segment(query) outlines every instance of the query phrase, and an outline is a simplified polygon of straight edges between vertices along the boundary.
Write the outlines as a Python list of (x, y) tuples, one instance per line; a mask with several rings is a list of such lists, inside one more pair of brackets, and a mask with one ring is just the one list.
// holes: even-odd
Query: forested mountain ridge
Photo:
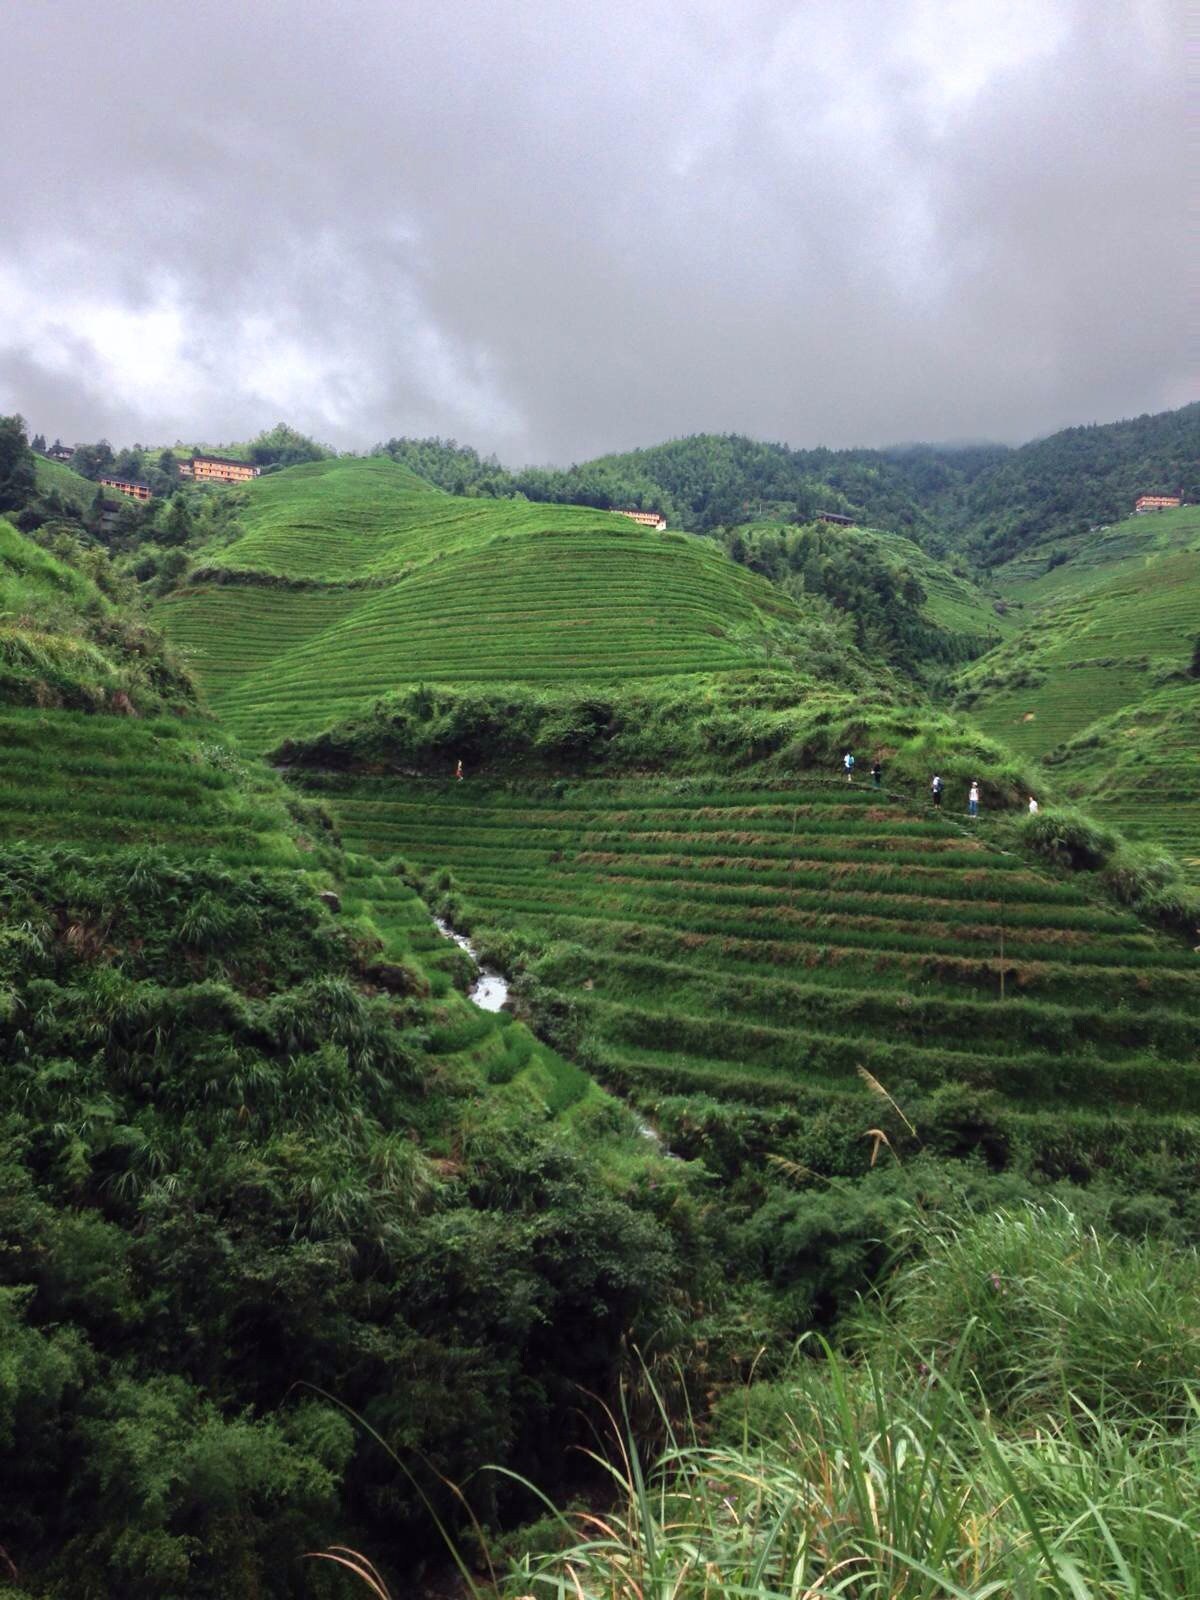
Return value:
[(453, 494), (523, 495), (533, 500), (661, 510), (673, 524), (700, 533), (770, 515), (803, 522), (822, 509), (847, 514), (877, 526), (896, 528), (936, 549), (939, 545), (936, 515), (959, 503), (976, 475), (1004, 453), (1002, 446), (946, 448), (915, 446), (893, 450), (799, 450), (734, 434), (702, 434), (596, 459), (565, 469), (529, 467), (513, 472), (455, 441), (392, 439), (379, 448)]
[[(1200, 498), (1200, 402), (1163, 413), (1065, 429), (1015, 448), (996, 444), (911, 444), (881, 448), (795, 448), (735, 434), (698, 434), (589, 460), (566, 468), (531, 466), (514, 469), (454, 439), (394, 437), (374, 448), (448, 493), (616, 509), (660, 510), (674, 526), (704, 534), (765, 518), (804, 523), (821, 510), (842, 513), (867, 526), (900, 532), (939, 557), (958, 550), (983, 567), (998, 565), (1045, 538), (1073, 535), (1128, 514), (1140, 493), (1181, 493), (1186, 501)], [(162, 495), (178, 488), (173, 452), (134, 447), (118, 451), (103, 440), (77, 448), (72, 464), (85, 480), (109, 469), (142, 476)], [(281, 422), (250, 441), (221, 449), (271, 470), (334, 454)]]
[(1200, 406), (1199, 402), (1171, 411), (1112, 423), (1073, 427), (1015, 449), (977, 478), (969, 490), (957, 527), (974, 557), (989, 566), (1009, 560), (1027, 547), (1052, 536), (1078, 534), (1095, 525), (1120, 521), (1129, 515), (1139, 494), (1180, 495), (1186, 503), (1200, 501)]
[(528, 468), (513, 472), (455, 441), (392, 439), (379, 448), (453, 493), (521, 494), (531, 499), (660, 509), (679, 525), (702, 533), (768, 516), (803, 522), (820, 509), (844, 513), (867, 525), (900, 531), (937, 555), (960, 548), (986, 566), (1008, 559), (1027, 545), (1050, 535), (1069, 534), (1128, 514), (1138, 493), (1183, 493), (1185, 499), (1200, 499), (1200, 404), (1112, 423), (1069, 428), (1016, 448), (990, 444), (957, 446), (918, 444), (879, 449), (795, 449), (738, 435), (699, 434), (574, 465), (568, 469)]

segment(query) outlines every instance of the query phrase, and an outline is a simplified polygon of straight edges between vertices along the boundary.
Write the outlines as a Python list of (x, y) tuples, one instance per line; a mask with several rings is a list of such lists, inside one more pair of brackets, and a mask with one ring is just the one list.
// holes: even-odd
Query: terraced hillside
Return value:
[(327, 583), (391, 577), (432, 557), (477, 547), (491, 538), (542, 531), (562, 532), (618, 526), (612, 514), (577, 507), (533, 505), (523, 501), (462, 498), (446, 494), (386, 457), (337, 459), (308, 463), (262, 478), (247, 486), (242, 538), (212, 553), (212, 564), (228, 571), (254, 571)]
[(34, 461), (37, 487), (42, 494), (56, 493), (80, 511), (88, 511), (97, 491), (97, 485), (65, 464), (37, 454)]
[(1010, 641), (960, 674), (957, 704), (986, 731), (1024, 755), (1046, 759), (1068, 795), (1079, 798), (1138, 837), (1170, 844), (1188, 860), (1200, 856), (1200, 759), (1190, 707), (1200, 692), (1187, 674), (1200, 630), (1200, 508), (1189, 508), (1131, 519), (1095, 533), (1041, 547), (996, 570), (997, 584), (1024, 609), (1025, 625)]
[(1100, 582), (1153, 565), (1167, 555), (1184, 551), (1195, 551), (1200, 542), (1200, 507), (1187, 506), (1144, 515), (1132, 516), (1096, 530), (1053, 539), (1036, 544), (1017, 557), (991, 570), (990, 580), (1004, 597), (1035, 613), (1062, 598), (1087, 592)]
[(758, 576), (735, 568), (708, 540), (643, 529), (613, 514), (502, 501), (456, 499), (431, 489), (389, 460), (312, 463), (266, 479), (249, 489), (245, 536), (210, 557), (192, 586), (173, 595), (159, 613), (171, 637), (186, 651), (223, 720), (253, 747), (268, 748), (286, 736), (312, 732), (390, 689), (426, 680), (447, 683), (610, 681), (698, 673), (728, 673), (762, 665), (786, 650), (805, 613)]
[[(864, 1067), (910, 1108), (963, 1094), (984, 1123), (988, 1098), (1004, 1108), (1011, 1134), (1054, 1166), (1055, 1152), (1085, 1146), (1102, 1165), (1106, 1140), (1152, 1139), (1159, 1119), (1200, 1110), (1200, 999), (1190, 950), (1149, 932), (1130, 916), (988, 844), (957, 819), (923, 814), (895, 797), (819, 779), (763, 786), (746, 780), (592, 781), (541, 789), (327, 776), (318, 787), (353, 847), (383, 857), (396, 853), (428, 873), (451, 872), (449, 908), (508, 961), (525, 967), (524, 995), (552, 1034), (653, 1113), (679, 1098), (784, 1107), (819, 1116), (850, 1104), (866, 1127), (873, 1102), (857, 1071)], [(835, 1166), (859, 1159), (847, 1148), (829, 1154)]]
[(226, 870), (257, 869), (290, 882), (299, 873), (317, 890), (338, 890), (343, 923), (379, 945), (379, 961), (432, 994), (429, 1047), (435, 1058), (459, 1061), (498, 1085), (520, 1080), (515, 1091), (565, 1111), (591, 1088), (583, 1072), (540, 1045), (508, 1015), (482, 1014), (458, 992), (469, 966), (454, 945), (433, 926), (428, 909), (412, 888), (393, 875), (380, 875), (371, 860), (330, 850), (320, 817), (300, 810), (268, 769), (239, 756), (211, 721), (175, 718), (130, 719), (0, 705), (0, 849), (15, 843), (69, 846), (96, 858), (117, 857), (147, 844), (178, 863), (208, 860)]
[(1200, 885), (1200, 776), (1197, 754), (1200, 749), (1200, 683), (1190, 679), (1147, 693), (1109, 718), (1096, 721), (1045, 759), (1056, 785), (1070, 797), (1086, 797), (1086, 804), (1136, 842), (1165, 847), (1178, 859), (1189, 879)]
[(128, 846), (154, 844), (176, 857), (217, 850), (228, 865), (303, 868), (311, 864), (299, 841), (304, 832), (287, 814), (278, 785), (268, 775), (242, 763), (213, 725), (197, 718), (120, 718), (0, 705), (0, 840), (66, 844), (106, 853)]

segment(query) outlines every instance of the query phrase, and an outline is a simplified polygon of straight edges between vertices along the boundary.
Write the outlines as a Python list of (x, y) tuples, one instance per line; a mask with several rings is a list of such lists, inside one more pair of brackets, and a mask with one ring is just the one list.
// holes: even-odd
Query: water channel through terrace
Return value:
[[(485, 1011), (498, 1012), (504, 1007), (509, 995), (509, 982), (502, 974), (482, 963), (477, 950), (468, 937), (458, 932), (443, 918), (434, 916), (433, 921), (441, 934), (452, 941), (468, 955), (476, 965), (478, 976), (468, 992), (468, 999)], [(671, 1160), (681, 1159), (669, 1150), (656, 1130), (638, 1116), (637, 1132), (656, 1146), (661, 1153)]]
[(468, 998), (484, 1011), (499, 1012), (504, 1006), (509, 996), (509, 982), (503, 975), (482, 963), (476, 949), (467, 937), (453, 929), (444, 918), (434, 917), (435, 924), (442, 935), (451, 940), (469, 955), (476, 966), (478, 976), (468, 992)]

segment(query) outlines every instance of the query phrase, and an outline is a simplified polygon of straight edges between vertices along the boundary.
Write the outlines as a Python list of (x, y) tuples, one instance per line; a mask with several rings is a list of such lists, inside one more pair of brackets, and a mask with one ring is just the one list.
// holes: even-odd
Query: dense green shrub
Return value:
[[(309, 1593), (296, 1558), (311, 1545), (359, 1527), (410, 1562), (433, 1534), (420, 1492), (390, 1471), (367, 1437), (295, 1387), (312, 1385), (359, 1409), (403, 1455), (447, 1514), (455, 1504), (435, 1474), (463, 1478), (487, 1457), (561, 1477), (580, 1387), (611, 1392), (629, 1331), (647, 1340), (688, 1279), (699, 1292), (710, 1269), (699, 1257), (685, 1266), (665, 1208), (633, 1181), (615, 1183), (549, 1116), (575, 1102), (588, 1081), (576, 1066), (546, 1059), (543, 1117), (483, 1096), (482, 1074), (427, 1064), (431, 1034), (411, 1028), (415, 1003), (357, 987), (359, 951), (302, 877), (175, 860), (159, 849), (123, 850), (98, 859), (70, 849), (23, 846), (0, 851), (0, 1438), (0, 1542), (31, 1583), (98, 1597)], [(479, 1505), (491, 1519), (505, 1513), (517, 1492), (493, 1479)], [(523, 1029), (505, 1050), (498, 1076), (520, 1065), (531, 1045)], [(485, 1043), (496, 1019), (470, 1025)], [(443, 1048), (465, 1042), (448, 1026)]]

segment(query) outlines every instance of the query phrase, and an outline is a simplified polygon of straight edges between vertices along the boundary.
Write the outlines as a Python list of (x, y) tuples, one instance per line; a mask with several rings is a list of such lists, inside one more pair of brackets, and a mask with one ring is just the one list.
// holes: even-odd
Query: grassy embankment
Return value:
[(99, 552), (85, 552), (71, 540), (62, 541), (62, 553), (43, 548), (0, 517), (0, 698), (7, 702), (132, 711), (158, 711), (195, 705), (195, 691), (162, 639), (135, 604), (131, 585), (120, 584)]
[(170, 636), (187, 652), (223, 721), (253, 748), (268, 748), (286, 736), (313, 732), (404, 684), (605, 682), (694, 674), (732, 674), (786, 658), (805, 613), (756, 576), (733, 567), (709, 542), (691, 536), (646, 530), (610, 513), (506, 501), (460, 499), (435, 491), (387, 459), (313, 463), (263, 480), (248, 489), (244, 537), (201, 560), (191, 585), (170, 598), (159, 613)]
[(1200, 882), (1200, 689), (1188, 673), (1200, 628), (1200, 510), (1189, 507), (1130, 519), (1098, 533), (1053, 542), (1025, 553), (993, 574), (998, 589), (1022, 607), (1026, 625), (1004, 645), (961, 673), (957, 704), (987, 731), (1024, 755), (1043, 760), (1059, 793), (1082, 802), (1136, 840), (1166, 845)]

